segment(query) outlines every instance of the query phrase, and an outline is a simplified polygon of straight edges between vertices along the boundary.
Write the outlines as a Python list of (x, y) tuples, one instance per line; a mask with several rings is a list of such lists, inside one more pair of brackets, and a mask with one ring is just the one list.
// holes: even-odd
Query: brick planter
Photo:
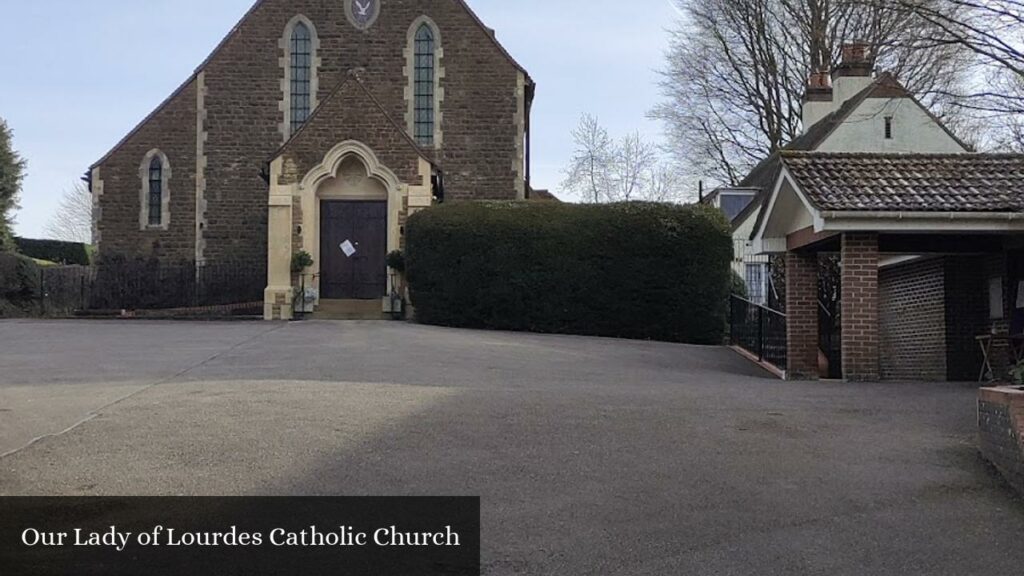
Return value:
[(995, 465), (1014, 488), (1024, 494), (1024, 387), (981, 388), (979, 399), (979, 424), (981, 451), (985, 458)]

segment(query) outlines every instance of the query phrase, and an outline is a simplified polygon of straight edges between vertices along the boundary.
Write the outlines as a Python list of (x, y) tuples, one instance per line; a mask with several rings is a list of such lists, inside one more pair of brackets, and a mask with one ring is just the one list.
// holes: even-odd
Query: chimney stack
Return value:
[(804, 132), (834, 110), (834, 94), (830, 74), (824, 70), (812, 73), (809, 79), (806, 93), (804, 98), (802, 120)]
[(873, 75), (875, 64), (875, 59), (871, 45), (863, 42), (854, 42), (842, 46), (842, 61), (832, 75), (836, 106), (838, 107), (873, 83)]
[(875, 62), (872, 45), (862, 42), (852, 42), (843, 46), (841, 62), (831, 74), (823, 70), (812, 73), (808, 81), (807, 91), (804, 100), (802, 120), (804, 132), (840, 107), (850, 99), (872, 84)]

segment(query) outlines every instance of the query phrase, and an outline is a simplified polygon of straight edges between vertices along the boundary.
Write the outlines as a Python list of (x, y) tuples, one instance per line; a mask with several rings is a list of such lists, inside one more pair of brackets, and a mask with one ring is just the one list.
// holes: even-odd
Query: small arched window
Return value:
[(170, 193), (171, 167), (166, 155), (158, 149), (153, 149), (144, 156), (139, 168), (139, 175), (141, 182), (139, 199), (140, 207), (139, 224), (142, 230), (168, 230), (170, 223)]
[(435, 66), (436, 50), (435, 35), (432, 27), (424, 22), (416, 31), (414, 41), (414, 120), (413, 125), (414, 135), (418, 143), (423, 146), (434, 146), (434, 140), (436, 111), (435, 106)]
[(313, 42), (311, 30), (305, 23), (300, 21), (293, 27), (290, 43), (290, 114), (291, 134), (300, 129), (310, 116), (312, 105), (312, 86)]
[(152, 227), (163, 225), (163, 164), (162, 159), (158, 156), (154, 156), (150, 162), (149, 168), (148, 185), (148, 225)]

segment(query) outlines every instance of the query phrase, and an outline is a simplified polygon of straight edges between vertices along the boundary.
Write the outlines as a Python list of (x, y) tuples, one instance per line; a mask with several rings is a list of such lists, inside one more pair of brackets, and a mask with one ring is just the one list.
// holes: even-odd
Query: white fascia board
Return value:
[(788, 248), (787, 238), (765, 238), (765, 231), (774, 209), (784, 183), (789, 182), (800, 201), (811, 216), (815, 233), (825, 231), (825, 221), (821, 213), (813, 206), (792, 177), (784, 163), (778, 179), (774, 187), (768, 203), (762, 210), (766, 211), (753, 240), (753, 249), (756, 254), (763, 254), (773, 252), (786, 252)]
[(784, 253), (788, 251), (788, 242), (786, 238), (760, 238), (752, 242), (748, 252), (752, 256), (780, 253)]
[(823, 231), (840, 232), (856, 231), (901, 232), (934, 232), (938, 233), (973, 232), (991, 232), (995, 233), (1016, 232), (1024, 232), (1024, 213), (913, 212), (898, 212), (842, 211), (823, 213)]

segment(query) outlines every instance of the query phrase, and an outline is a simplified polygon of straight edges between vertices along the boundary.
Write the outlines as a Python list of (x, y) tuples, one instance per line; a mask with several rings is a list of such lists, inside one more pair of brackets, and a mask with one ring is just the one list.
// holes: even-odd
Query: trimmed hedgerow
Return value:
[(607, 205), (577, 205), (521, 203), (455, 203), (432, 208), (413, 215), (407, 225), (407, 275), (417, 319), (426, 324), (492, 329), (605, 336), (719, 345), (722, 341), (731, 276), (730, 263), (733, 248), (729, 226), (720, 212), (709, 207), (638, 203)]
[(21, 238), (15, 238), (15, 242), (18, 252), (26, 256), (40, 260), (58, 263), (58, 264), (87, 266), (91, 264), (90, 250), (88, 246), (81, 243), (67, 242), (55, 240), (37, 240)]
[(0, 253), (0, 317), (25, 315), (26, 311), (34, 306), (40, 293), (40, 273), (38, 265), (31, 259), (21, 255), (10, 253)]

